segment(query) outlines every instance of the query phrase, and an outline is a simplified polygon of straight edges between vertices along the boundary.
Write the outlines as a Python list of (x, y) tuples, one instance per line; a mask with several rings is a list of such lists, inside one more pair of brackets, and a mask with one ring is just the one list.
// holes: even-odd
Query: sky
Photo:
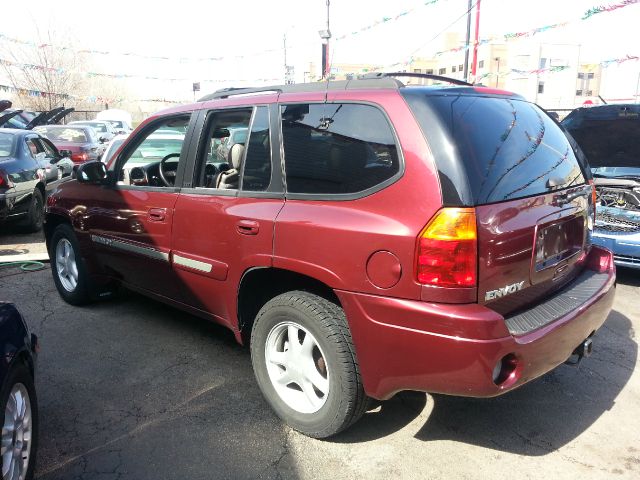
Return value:
[[(70, 37), (80, 49), (112, 51), (112, 55), (84, 55), (88, 70), (101, 73), (140, 75), (186, 79), (180, 82), (159, 80), (128, 80), (128, 87), (137, 95), (187, 100), (192, 98), (192, 81), (201, 81), (202, 94), (223, 87), (282, 83), (284, 75), (284, 36), (287, 44), (287, 63), (295, 68), (296, 81), (302, 81), (312, 61), (318, 73), (321, 55), (319, 31), (326, 28), (326, 0), (236, 0), (232, 2), (183, 0), (179, 1), (111, 1), (98, 4), (75, 0), (31, 0), (27, 2), (3, 2), (3, 17), (12, 20), (0, 22), (0, 34), (38, 42), (38, 35), (51, 30)], [(331, 0), (330, 10), (331, 50), (332, 63), (373, 63), (386, 66), (405, 61), (412, 56), (429, 56), (442, 49), (442, 32), (447, 31), (465, 32), (468, 0), (438, 0), (431, 4), (426, 0), (396, 0), (392, 2), (369, 0)], [(601, 13), (583, 21), (579, 20), (590, 7), (619, 3), (623, 0), (603, 3), (597, 0), (481, 0), (480, 37), (484, 38), (522, 31), (562, 22), (571, 22), (568, 26), (536, 35), (539, 42), (580, 44), (584, 62), (595, 62), (632, 55), (640, 55), (640, 42), (634, 40), (640, 20), (640, 3), (609, 13)], [(224, 57), (218, 61), (160, 61), (121, 56), (118, 52), (188, 58), (207, 57)], [(385, 16), (392, 19), (356, 35), (350, 33), (381, 21)], [(407, 15), (394, 19), (399, 14), (408, 11)]]

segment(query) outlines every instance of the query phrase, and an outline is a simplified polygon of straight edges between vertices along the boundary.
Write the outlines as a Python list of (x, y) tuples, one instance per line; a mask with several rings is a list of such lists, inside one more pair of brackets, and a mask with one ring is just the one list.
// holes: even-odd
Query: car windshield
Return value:
[(130, 162), (147, 163), (160, 160), (171, 153), (180, 153), (183, 145), (183, 138), (172, 138), (170, 139), (149, 137), (134, 151), (130, 158)]
[(123, 122), (119, 121), (109, 120), (109, 121), (115, 128), (119, 129), (124, 128)]
[(80, 128), (66, 127), (58, 127), (54, 128), (48, 127), (41, 127), (33, 130), (35, 130), (53, 141), (60, 141), (74, 143), (82, 143), (87, 142), (87, 136), (84, 130)]
[(104, 124), (100, 123), (79, 123), (75, 125), (83, 125), (88, 126), (93, 128), (97, 131), (101, 133), (105, 133), (107, 132), (107, 128)]
[(6, 133), (0, 133), (0, 158), (13, 156), (12, 155), (14, 144), (14, 135)]
[(640, 178), (640, 162), (637, 167), (595, 167), (591, 169), (592, 173), (594, 176), (610, 178), (619, 177), (633, 177)]

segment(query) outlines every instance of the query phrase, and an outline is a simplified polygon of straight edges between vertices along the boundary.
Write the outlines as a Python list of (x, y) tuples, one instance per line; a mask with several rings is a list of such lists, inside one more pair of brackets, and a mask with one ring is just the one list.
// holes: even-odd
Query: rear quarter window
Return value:
[(331, 195), (342, 194), (354, 194), (366, 191), (383, 184), (396, 176), (401, 170), (394, 134), (384, 114), (376, 107), (370, 105), (325, 103), (327, 104), (295, 104), (282, 106), (282, 129), (284, 149), (287, 191), (291, 193)]
[[(443, 149), (434, 153), (443, 188), (468, 189), (471, 202), (476, 205), (500, 202), (537, 195), (585, 183), (583, 172), (568, 139), (555, 122), (536, 105), (521, 100), (505, 97), (487, 97), (467, 95), (428, 95), (412, 93), (404, 93), (429, 143), (441, 141), (433, 137), (436, 122), (441, 133), (453, 148)], [(448, 176), (447, 172), (457, 168), (458, 177)]]

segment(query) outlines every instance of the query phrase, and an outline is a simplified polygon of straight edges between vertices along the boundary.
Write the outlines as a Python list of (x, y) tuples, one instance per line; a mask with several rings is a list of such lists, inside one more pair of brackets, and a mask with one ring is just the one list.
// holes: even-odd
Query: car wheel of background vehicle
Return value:
[(27, 367), (21, 363), (17, 363), (10, 371), (0, 397), (0, 407), (4, 413), (2, 433), (2, 478), (12, 479), (16, 478), (29, 480), (33, 478), (35, 467), (38, 433), (38, 416), (37, 401), (33, 379)]
[(40, 190), (37, 187), (32, 194), (31, 203), (25, 219), (19, 225), (27, 232), (33, 233), (41, 230), (43, 224), (44, 212), (44, 201), (43, 196)]
[(295, 429), (311, 437), (326, 438), (347, 428), (358, 420), (363, 414), (367, 405), (367, 399), (362, 384), (351, 336), (343, 310), (332, 302), (308, 292), (292, 291), (273, 298), (262, 307), (254, 322), (251, 338), (251, 354), (254, 372), (261, 391), (278, 416)]
[(75, 305), (79, 305), (87, 303), (90, 299), (89, 290), (89, 280), (83, 260), (80, 254), (78, 243), (72, 228), (66, 224), (61, 224), (55, 229), (51, 239), (50, 249), (51, 267), (55, 285), (62, 298), (68, 303)]

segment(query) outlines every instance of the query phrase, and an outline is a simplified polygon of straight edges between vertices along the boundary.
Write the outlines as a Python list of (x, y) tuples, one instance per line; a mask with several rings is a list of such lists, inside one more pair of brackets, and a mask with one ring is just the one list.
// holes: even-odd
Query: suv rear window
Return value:
[(445, 204), (458, 204), (475, 205), (493, 203), (542, 194), (586, 182), (574, 152), (563, 132), (547, 114), (534, 104), (508, 97), (488, 97), (456, 94), (446, 95), (427, 95), (418, 89), (404, 89), (403, 94), (420, 125), (430, 145), (438, 167)]

